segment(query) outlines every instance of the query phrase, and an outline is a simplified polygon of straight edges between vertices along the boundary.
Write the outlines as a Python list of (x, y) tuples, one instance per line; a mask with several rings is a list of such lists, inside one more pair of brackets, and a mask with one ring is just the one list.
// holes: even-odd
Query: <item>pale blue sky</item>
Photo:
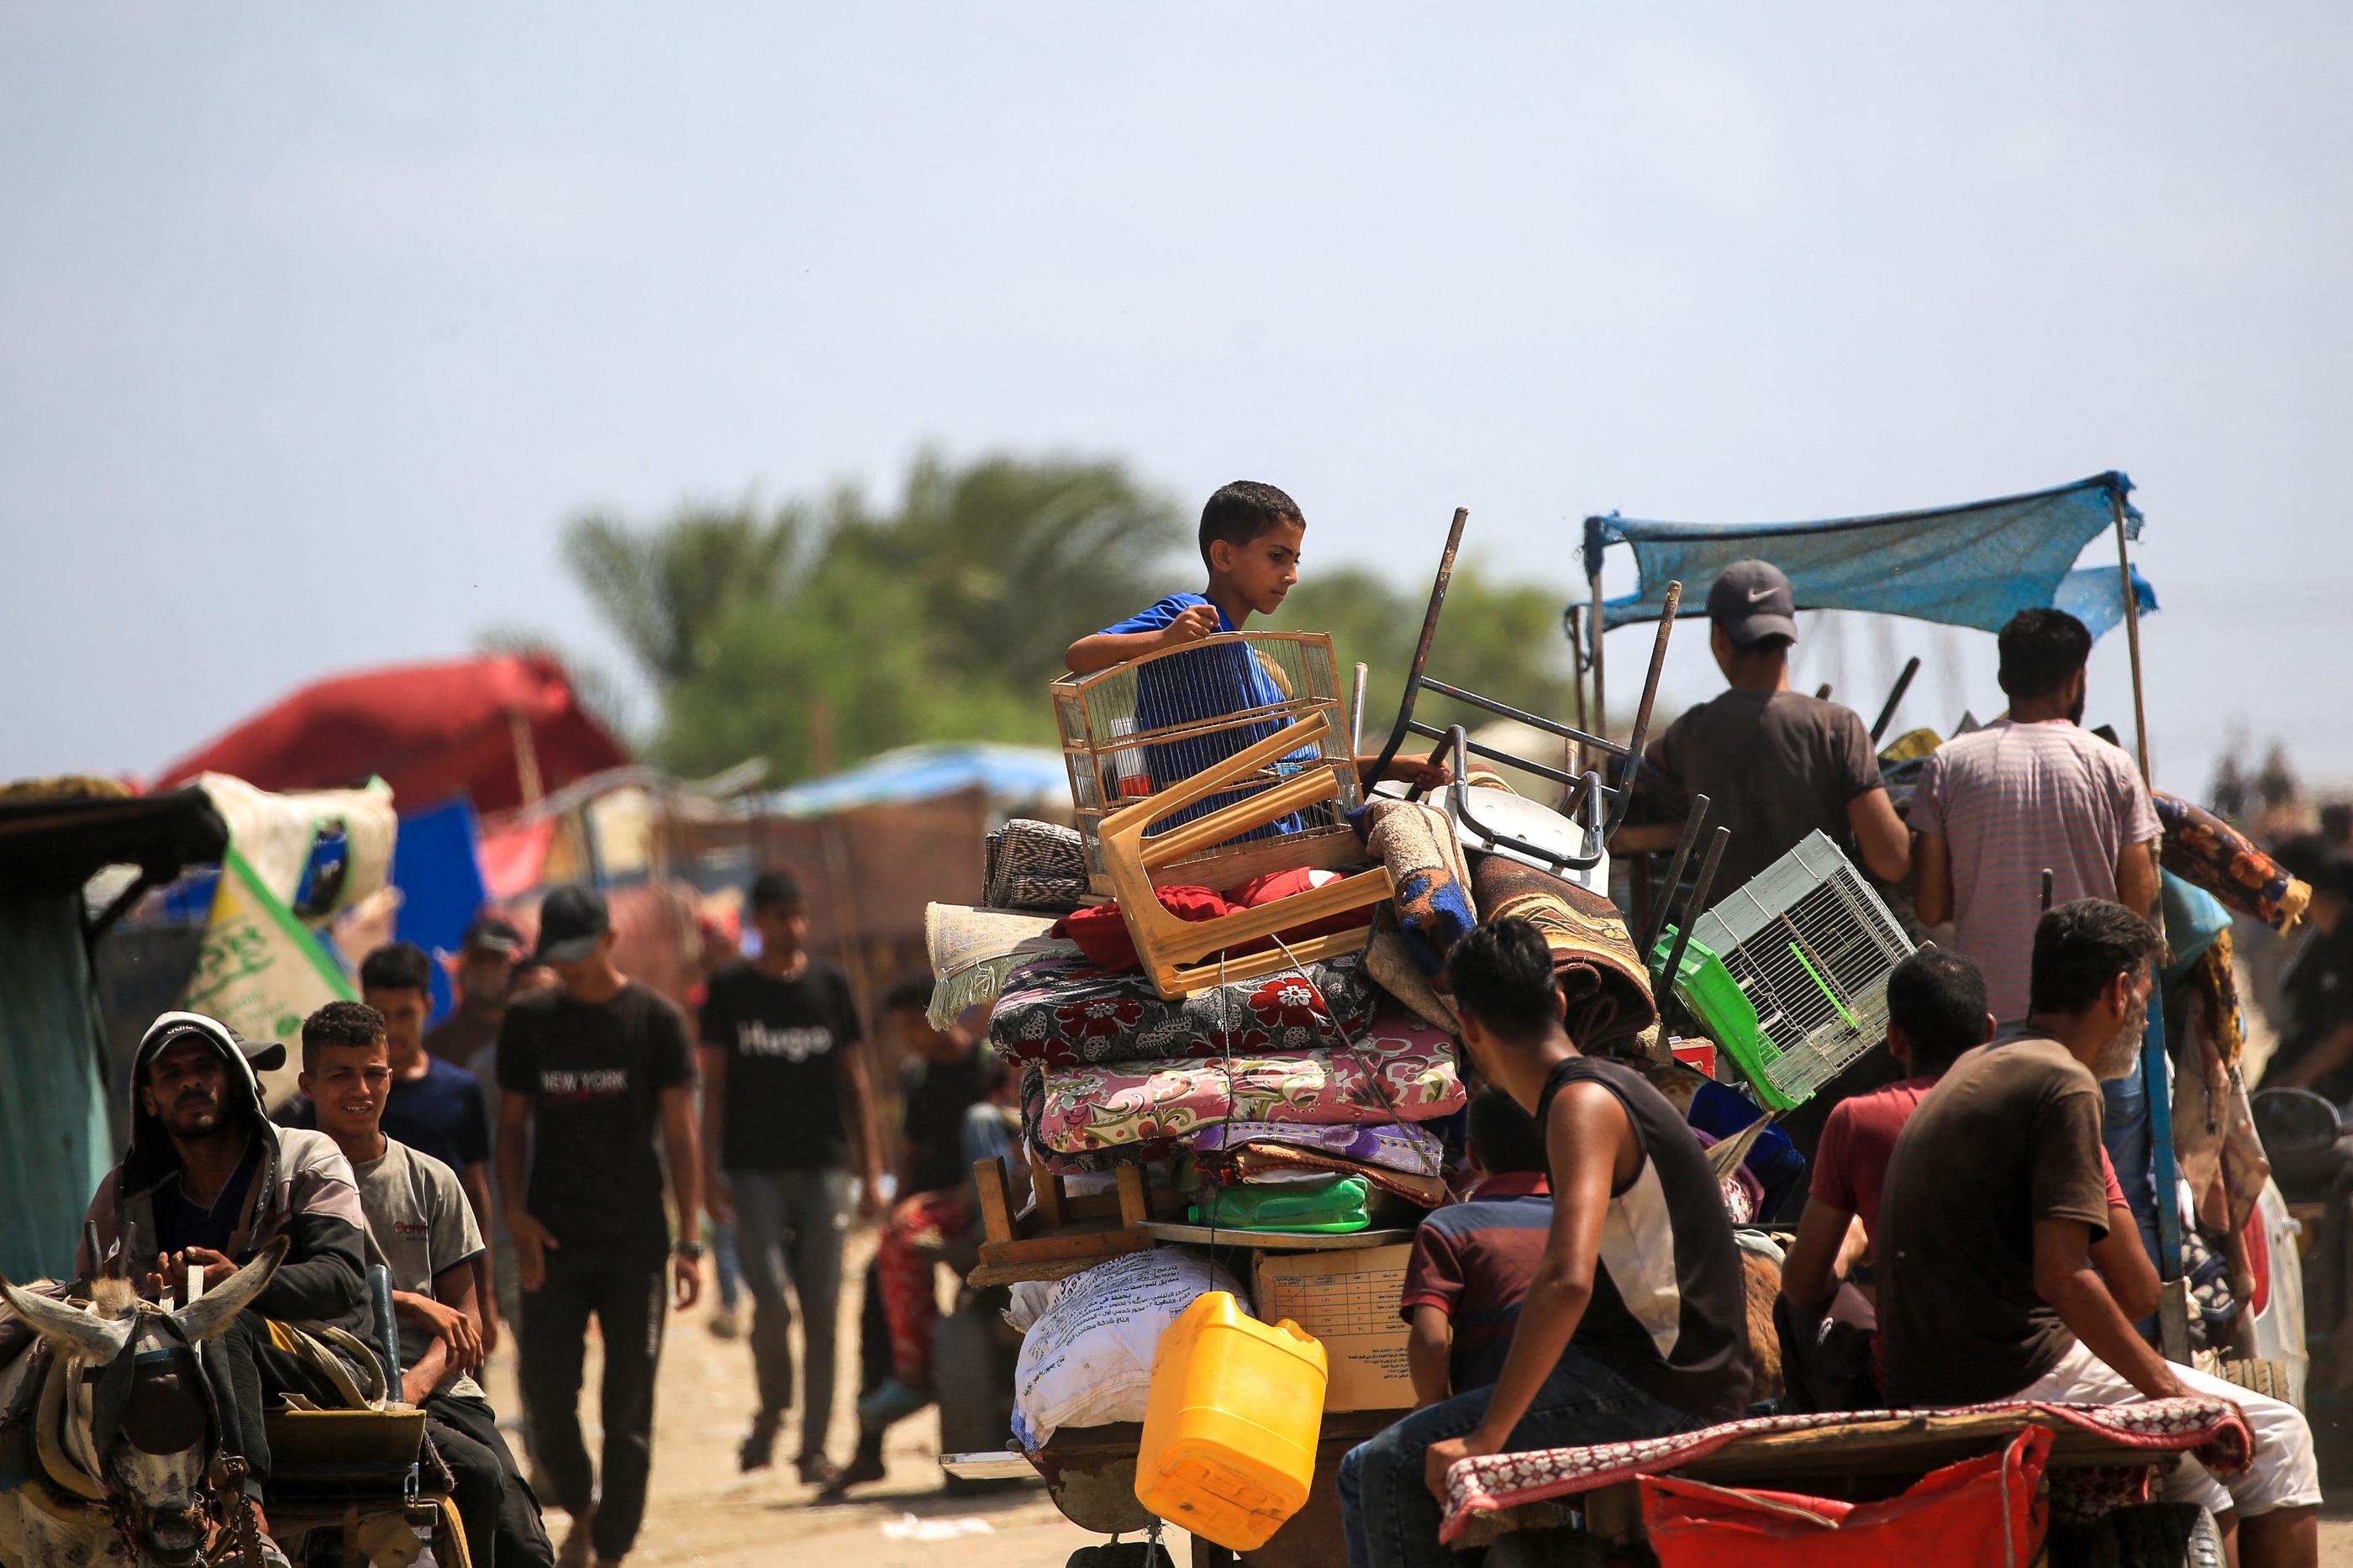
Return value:
[[(0, 11), (0, 519), (6, 534), (0, 773), (151, 769), (309, 677), (381, 661), (460, 654), (486, 625), (528, 623), (611, 655), (554, 557), (561, 521), (587, 506), (651, 516), (686, 496), (786, 495), (850, 478), (886, 489), (916, 447), (1115, 454), (1191, 504), (1229, 477), (1281, 482), (1310, 512), (1309, 566), (1351, 556), (1420, 579), (1455, 503), (1490, 565), (1567, 584), (1586, 512), (1714, 519), (1797, 517), (1949, 502), (2126, 468), (2151, 522), (2142, 561), (2167, 606), (2147, 630), (2159, 783), (2200, 789), (2229, 725), (2288, 738), (2309, 768), (2353, 776), (2340, 607), (2352, 578), (2339, 516), (2353, 318), (2345, 286), (2353, 219), (2353, 13), (2329, 5), (1425, 7), (1349, 5), (138, 7), (62, 4)], [(1989, 637), (1850, 628), (1841, 681), (1862, 708), (1905, 650), (1941, 654), (1906, 721), (1997, 708)], [(2102, 646), (2094, 714), (2126, 719), (2121, 634)], [(1674, 662), (1679, 691), (1712, 689), (1696, 635)], [(1809, 685), (1829, 662), (1819, 636), (1800, 654)]]

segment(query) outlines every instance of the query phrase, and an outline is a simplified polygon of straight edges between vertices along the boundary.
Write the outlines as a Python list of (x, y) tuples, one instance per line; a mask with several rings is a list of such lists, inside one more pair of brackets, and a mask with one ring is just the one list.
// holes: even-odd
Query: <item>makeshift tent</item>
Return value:
[[(1790, 577), (1799, 609), (1852, 609), (1997, 632), (2020, 609), (2060, 604), (2072, 610), (2105, 597), (2109, 626), (2122, 613), (2117, 578), (2104, 567), (2072, 573), (2084, 546), (2121, 521), (2126, 537), (2138, 537), (2142, 515), (2124, 499), (2133, 487), (2126, 474), (2112, 471), (2054, 489), (1957, 506), (1862, 517), (1787, 522), (1709, 524), (1632, 520), (1613, 513), (1586, 519), (1583, 554), (1588, 575), (1598, 584), (1606, 546), (1622, 542), (1633, 549), (1641, 585), (1635, 593), (1603, 602), (1604, 629), (1658, 619), (1669, 581), (1685, 584), (1681, 616), (1704, 616), (1708, 586), (1734, 560), (1769, 559)], [(2136, 578), (2144, 611), (2156, 608), (2154, 593)]]
[[(101, 790), (72, 796), (24, 791), (0, 803), (0, 1270), (19, 1280), (69, 1273), (80, 1220), (95, 1186), (116, 1157), (111, 1111), (115, 1103), (90, 951), (100, 933), (142, 890), (177, 875), (184, 865), (217, 859), (227, 844), (227, 826), (206, 795), (193, 789), (139, 798), (108, 798)], [(84, 886), (101, 868), (136, 865), (139, 878), (94, 921), (85, 913)]]
[(774, 793), (760, 804), (763, 814), (780, 816), (820, 816), (849, 810), (934, 798), (976, 789), (1000, 805), (1026, 809), (1040, 805), (1056, 819), (1067, 819), (1070, 811), (1068, 771), (1059, 751), (987, 743), (936, 743), (904, 747), (880, 753), (842, 772)]
[[(468, 927), (481, 912), (489, 897), (478, 846), (480, 833), (473, 807), (462, 799), (402, 817), (391, 879), (401, 893), (395, 939), (414, 943), (430, 952), (457, 952)], [(436, 963), (431, 972), (432, 1017), (437, 1021), (448, 1015), (455, 1000), (451, 977), (446, 966)]]
[(306, 687), (165, 769), (159, 788), (212, 771), (233, 774), (262, 789), (279, 791), (350, 786), (379, 775), (390, 784), (400, 811), (415, 812), (462, 794), (483, 814), (511, 808), (578, 778), (627, 763), (627, 752), (582, 706), (558, 662), (543, 654), (503, 654), (448, 663), (390, 668), (328, 679)]

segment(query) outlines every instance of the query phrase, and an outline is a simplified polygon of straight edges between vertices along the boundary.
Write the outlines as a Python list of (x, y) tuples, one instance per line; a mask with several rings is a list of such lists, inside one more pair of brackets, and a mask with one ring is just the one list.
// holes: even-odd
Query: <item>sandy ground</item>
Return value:
[[(739, 1473), (735, 1456), (754, 1407), (750, 1351), (743, 1340), (721, 1341), (708, 1331), (715, 1292), (707, 1292), (705, 1304), (671, 1320), (659, 1375), (653, 1474), (647, 1522), (629, 1563), (648, 1568), (686, 1563), (709, 1568), (770, 1568), (780, 1563), (857, 1564), (857, 1568), (1060, 1568), (1074, 1549), (1103, 1540), (1066, 1522), (1038, 1486), (951, 1498), (943, 1494), (935, 1417), (928, 1411), (896, 1426), (886, 1449), (889, 1478), (859, 1489), (848, 1504), (818, 1507), (787, 1461), (749, 1477)], [(871, 1232), (854, 1234), (846, 1267), (837, 1413), (829, 1446), (838, 1463), (846, 1460), (855, 1439), (856, 1347), (860, 1282), (873, 1245)], [(502, 1351), (491, 1370), (491, 1394), (502, 1413), (518, 1407), (512, 1355)], [(583, 1415), (592, 1454), (600, 1441), (596, 1415), (596, 1348), (592, 1340)], [(781, 1461), (795, 1452), (800, 1424), (796, 1410), (777, 1447)], [(909, 1530), (965, 1531), (946, 1541), (910, 1539)], [(566, 1516), (550, 1510), (550, 1535), (562, 1545)]]
[[(647, 1568), (690, 1564), (709, 1568), (769, 1568), (779, 1563), (853, 1564), (863, 1568), (1060, 1568), (1074, 1549), (1103, 1540), (1066, 1522), (1038, 1487), (950, 1498), (942, 1491), (935, 1418), (928, 1412), (894, 1428), (886, 1454), (890, 1475), (839, 1506), (817, 1506), (787, 1463), (747, 1478), (738, 1473), (734, 1454), (753, 1412), (750, 1353), (743, 1341), (722, 1341), (710, 1333), (709, 1302), (672, 1320), (659, 1373), (654, 1468), (648, 1521), (630, 1563)], [(2316, 1415), (2325, 1483), (2346, 1497), (2323, 1521), (2321, 1562), (2327, 1568), (2353, 1568), (2353, 1409)], [(860, 1286), (873, 1237), (855, 1234), (845, 1269), (842, 1361), (831, 1450), (842, 1461), (854, 1441), (855, 1326)], [(491, 1395), (503, 1412), (517, 1407), (512, 1355), (502, 1351), (492, 1369)], [(595, 1415), (596, 1346), (591, 1342), (585, 1415), (592, 1453), (599, 1441)], [(788, 1457), (799, 1429), (797, 1411), (777, 1447)], [(561, 1545), (565, 1515), (550, 1512), (550, 1533)], [(1176, 1563), (1187, 1561), (1186, 1546), (1171, 1544)]]

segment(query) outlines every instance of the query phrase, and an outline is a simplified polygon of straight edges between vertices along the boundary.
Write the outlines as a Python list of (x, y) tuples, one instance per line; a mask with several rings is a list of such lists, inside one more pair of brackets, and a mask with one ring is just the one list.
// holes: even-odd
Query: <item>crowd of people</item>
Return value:
[[(92, 1200), (88, 1278), (111, 1258), (160, 1290), (219, 1280), (278, 1237), (290, 1249), (261, 1300), (210, 1361), (226, 1448), (244, 1458), (265, 1535), (270, 1466), (262, 1413), (281, 1394), (330, 1397), (320, 1364), (273, 1340), (268, 1318), (374, 1332), (364, 1275), (376, 1262), (393, 1275), (402, 1396), (425, 1409), (477, 1563), (620, 1563), (639, 1536), (654, 1452), (654, 1386), (669, 1315), (699, 1300), (710, 1215), (733, 1331), (739, 1276), (755, 1399), (739, 1464), (765, 1469), (795, 1409), (794, 1469), (827, 1498), (881, 1478), (883, 1433), (934, 1397), (935, 1268), (969, 1263), (979, 1228), (971, 1163), (1017, 1145), (1018, 1118), (973, 1018), (934, 1027), (926, 975), (891, 987), (876, 1015), (908, 1068), (896, 1139), (885, 1137), (859, 1005), (842, 972), (811, 952), (811, 911), (796, 879), (777, 868), (748, 889), (744, 955), (712, 971), (688, 1009), (622, 973), (606, 899), (585, 886), (549, 893), (532, 943), (503, 919), (478, 921), (451, 961), (457, 1006), (431, 1029), (433, 957), (396, 942), (359, 964), (360, 1001), (330, 1004), (302, 1026), (301, 1098), (270, 1121), (258, 1079), (275, 1052), (189, 1013), (158, 1019), (133, 1061), (130, 1148)], [(1678, 717), (1641, 761), (1621, 852), (1668, 847), (1697, 793), (1733, 827), (1723, 886), (1736, 886), (1820, 830), (1944, 936), (1894, 971), (1879, 1058), (1786, 1123), (1811, 1172), (1776, 1310), (1806, 1345), (1830, 1313), (1862, 1350), (1849, 1364), (1790, 1369), (1852, 1407), (2042, 1399), (2113, 1403), (2194, 1391), (2232, 1400), (2255, 1434), (2254, 1464), (2238, 1476), (2180, 1466), (2165, 1488), (2213, 1510), (2248, 1565), (2315, 1562), (2318, 1487), (2310, 1431), (2293, 1407), (2165, 1362), (2138, 1330), (2158, 1295), (2142, 1033), (2162, 939), (2156, 809), (2132, 759), (2084, 727), (2091, 634), (2063, 611), (2023, 611), (1999, 637), (2006, 716), (1935, 750), (1900, 813), (1860, 718), (1788, 685), (1796, 600), (1787, 576), (1760, 560), (1728, 570), (1709, 594), (1710, 645), (1728, 689)], [(1421, 1222), (1401, 1300), (1416, 1409), (1347, 1456), (1337, 1475), (1353, 1564), (1444, 1563), (1438, 1515), (1447, 1467), (1466, 1456), (1656, 1436), (1739, 1416), (1752, 1400), (1743, 1249), (1701, 1140), (1636, 1063), (1586, 1052), (1569, 1034), (1546, 937), (1524, 920), (1498, 919), (1453, 943), (1442, 976), (1479, 1088), (1467, 1118), (1465, 1194)], [(1071, 646), (1078, 671), (1231, 631), (1280, 604), (1297, 576), (1305, 521), (1281, 490), (1248, 484), (1219, 491), (1202, 524), (1208, 582)], [(2353, 880), (2343, 844), (2316, 839), (2282, 851), (2315, 889), (2304, 945), (2281, 983), (2290, 1008), (2274, 1079), (2353, 1092)], [(865, 1285), (857, 1437), (845, 1466), (831, 1456), (846, 1237), (861, 1219), (881, 1230)], [(476, 1378), (488, 1353), (518, 1346), (525, 1473)], [(589, 1454), (578, 1409), (591, 1324), (602, 1344), (601, 1455)], [(541, 1521), (543, 1501), (570, 1517), (560, 1552)], [(1404, 763), (1410, 783), (1440, 783), (1443, 769)]]

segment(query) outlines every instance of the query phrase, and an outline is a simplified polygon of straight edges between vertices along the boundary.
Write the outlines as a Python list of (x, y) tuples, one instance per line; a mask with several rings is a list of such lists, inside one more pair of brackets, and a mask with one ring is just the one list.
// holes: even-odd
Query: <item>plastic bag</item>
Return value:
[(1214, 1289), (1232, 1292), (1247, 1306), (1247, 1297), (1238, 1281), (1195, 1251), (1166, 1247), (1119, 1257), (1062, 1281), (1051, 1300), (1030, 1325), (1017, 1363), (1014, 1435), (1021, 1447), (1034, 1453), (1061, 1427), (1143, 1421), (1146, 1411), (1153, 1363), (1161, 1332), (1199, 1296)]

